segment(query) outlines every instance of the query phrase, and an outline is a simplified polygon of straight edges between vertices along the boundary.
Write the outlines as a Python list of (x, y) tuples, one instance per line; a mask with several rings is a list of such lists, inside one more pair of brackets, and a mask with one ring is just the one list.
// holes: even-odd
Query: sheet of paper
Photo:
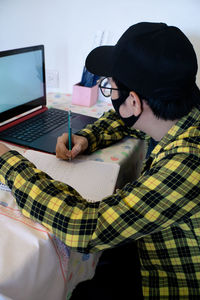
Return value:
[(85, 160), (76, 159), (72, 161), (67, 161), (61, 160), (57, 158), (53, 155), (35, 151), (29, 150), (25, 153), (25, 157), (34, 163), (38, 169), (40, 169), (50, 175), (55, 180), (61, 181), (71, 186), (75, 189), (86, 199), (93, 202), (98, 201), (107, 196), (111, 195), (114, 191), (119, 171), (119, 165), (114, 163), (108, 163), (95, 161)]

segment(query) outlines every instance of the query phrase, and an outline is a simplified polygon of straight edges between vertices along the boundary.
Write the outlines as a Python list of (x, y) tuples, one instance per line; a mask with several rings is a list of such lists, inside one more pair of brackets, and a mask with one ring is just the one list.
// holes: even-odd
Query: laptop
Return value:
[[(54, 108), (47, 108), (46, 103), (45, 65), (44, 47), (43, 45), (34, 46), (0, 52), (0, 140), (23, 146), (29, 148), (49, 153), (55, 154), (55, 150), (57, 141), (57, 137), (68, 131), (68, 112), (63, 110)], [(93, 123), (97, 119), (92, 117), (71, 112), (72, 133), (75, 133), (89, 124)]]

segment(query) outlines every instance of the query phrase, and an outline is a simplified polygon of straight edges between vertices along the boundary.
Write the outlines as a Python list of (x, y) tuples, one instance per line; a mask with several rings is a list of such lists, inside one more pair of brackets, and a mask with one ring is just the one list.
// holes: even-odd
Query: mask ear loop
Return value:
[(120, 92), (118, 99), (112, 100), (112, 97), (111, 99), (113, 106), (115, 110), (119, 116), (128, 127), (132, 127), (139, 118), (141, 115), (143, 111), (143, 102), (141, 99), (143, 98), (138, 94), (137, 94), (140, 101), (141, 107), (141, 113), (137, 116), (132, 115), (132, 116), (125, 118), (122, 117), (119, 111), (120, 107), (126, 100), (129, 96), (130, 92), (131, 91), (116, 79), (114, 77), (113, 79), (115, 83), (119, 89), (119, 94)]
[(140, 112), (139, 116), (142, 114), (143, 110), (143, 100), (141, 100), (142, 97), (137, 94), (140, 101), (141, 107), (141, 114)]
[(137, 116), (135, 116), (133, 115), (126, 118), (122, 117), (119, 111), (120, 107), (126, 100), (128, 96), (128, 94), (126, 95), (120, 95), (118, 99), (113, 100), (111, 99), (113, 106), (115, 110), (119, 116), (125, 124), (128, 127), (132, 127), (139, 118), (143, 111), (143, 104), (140, 98), (139, 96), (139, 98), (141, 105), (141, 113)]

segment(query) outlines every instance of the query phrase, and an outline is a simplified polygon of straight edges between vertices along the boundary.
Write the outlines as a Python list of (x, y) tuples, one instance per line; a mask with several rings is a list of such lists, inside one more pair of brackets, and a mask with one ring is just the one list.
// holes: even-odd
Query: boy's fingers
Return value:
[(70, 155), (71, 153), (71, 157), (74, 158), (79, 154), (81, 153), (82, 149), (81, 145), (79, 144), (75, 144), (72, 149)]
[(62, 136), (58, 137), (57, 141), (56, 150), (56, 156), (57, 158), (68, 159), (72, 159), (86, 150), (88, 146), (88, 142), (86, 138), (84, 137), (73, 135), (72, 136), (72, 144), (73, 146), (71, 151), (70, 152), (67, 148), (68, 140), (68, 134), (66, 133), (65, 132)]
[(56, 156), (57, 158), (68, 159), (69, 155), (69, 152), (67, 148), (66, 149), (66, 144), (68, 140), (68, 135), (66, 134), (61, 135), (63, 136), (58, 137), (56, 147)]

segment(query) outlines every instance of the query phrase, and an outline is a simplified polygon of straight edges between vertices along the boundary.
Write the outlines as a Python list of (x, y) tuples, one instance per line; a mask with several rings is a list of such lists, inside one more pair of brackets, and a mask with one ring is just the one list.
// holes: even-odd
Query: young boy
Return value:
[[(149, 23), (145, 22), (131, 26), (122, 36), (115, 46), (104, 46), (94, 49), (88, 56), (86, 62), (87, 69), (94, 74), (106, 77), (107, 85), (101, 84), (102, 93), (110, 95), (115, 111), (109, 111), (93, 124), (88, 126), (77, 134), (72, 136), (73, 147), (71, 153), (66, 149), (67, 133), (58, 139), (57, 156), (64, 158), (73, 158), (84, 151), (90, 153), (100, 148), (110, 145), (128, 135), (144, 139), (150, 137), (149, 141), (155, 141), (155, 147), (148, 157), (141, 175), (136, 181), (129, 183), (117, 192), (98, 203), (88, 203), (73, 188), (55, 181), (50, 181), (49, 177), (42, 172), (38, 172), (32, 164), (15, 151), (11, 151), (3, 145), (0, 146), (0, 180), (11, 188), (18, 204), (22, 209), (22, 213), (46, 226), (65, 243), (77, 251), (93, 252), (128, 244), (136, 240), (140, 259), (143, 295), (144, 299), (198, 299), (200, 294), (200, 178), (199, 114), (200, 92), (196, 84), (197, 60), (193, 47), (186, 37), (178, 28), (161, 23)], [(134, 298), (134, 282), (133, 280), (132, 293)], [(56, 201), (57, 205), (52, 204)]]

